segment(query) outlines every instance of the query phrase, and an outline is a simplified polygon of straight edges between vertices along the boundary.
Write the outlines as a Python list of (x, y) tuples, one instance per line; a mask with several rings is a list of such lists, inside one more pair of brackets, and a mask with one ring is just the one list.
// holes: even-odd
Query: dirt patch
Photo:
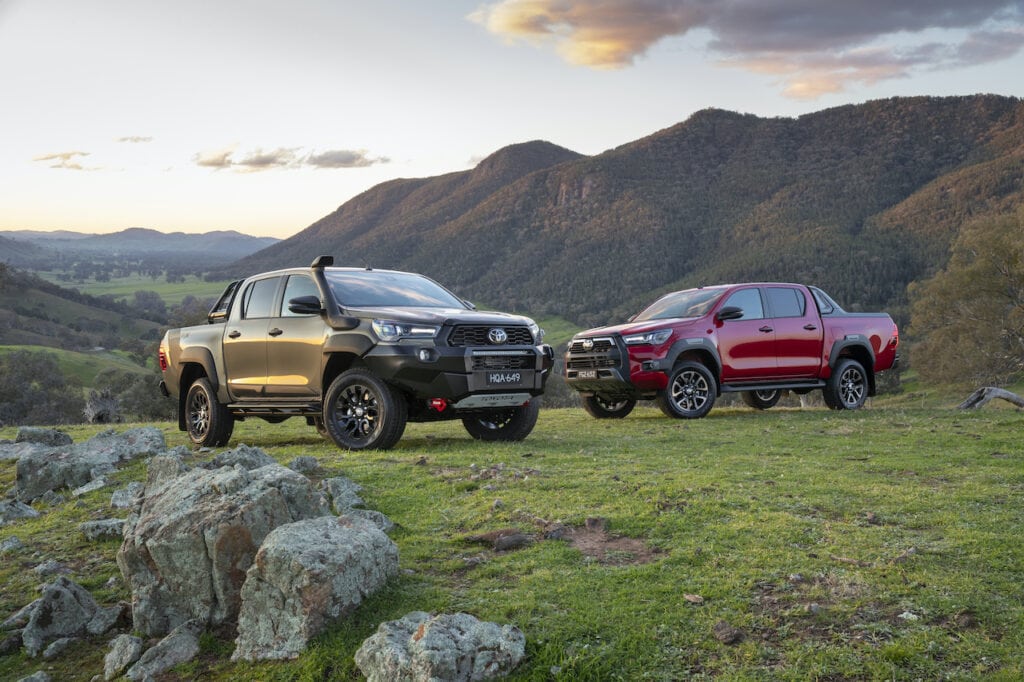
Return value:
[(570, 529), (562, 536), (584, 555), (604, 565), (637, 565), (649, 563), (655, 560), (658, 552), (648, 546), (642, 541), (632, 538), (611, 536), (607, 531), (606, 524), (589, 520), (585, 527)]

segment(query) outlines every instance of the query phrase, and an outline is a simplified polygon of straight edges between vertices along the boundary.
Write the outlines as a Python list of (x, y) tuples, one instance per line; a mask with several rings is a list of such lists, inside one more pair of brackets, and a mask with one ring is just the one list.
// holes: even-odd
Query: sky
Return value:
[(166, 232), (224, 230), (284, 238), (297, 233), (359, 193), (388, 180), (463, 171), (504, 146), (540, 138), (589, 156), (640, 139), (709, 107), (767, 116), (797, 116), (826, 108), (893, 96), (995, 94), (1024, 97), (1024, 0), (215, 0), (0, 0), (0, 230), (64, 230), (103, 233), (141, 226)]

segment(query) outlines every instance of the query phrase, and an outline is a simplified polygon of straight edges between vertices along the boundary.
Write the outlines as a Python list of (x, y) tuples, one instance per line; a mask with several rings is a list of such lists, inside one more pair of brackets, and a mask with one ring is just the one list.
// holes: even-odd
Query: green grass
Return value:
[[(230, 643), (207, 636), (202, 659), (182, 668), (182, 679), (359, 680), (351, 656), (378, 623), (413, 611), (466, 611), (484, 619), (516, 624), (527, 636), (527, 657), (512, 680), (672, 680), (694, 677), (746, 680), (871, 679), (1019, 679), (1024, 676), (1024, 452), (1020, 446), (1021, 412), (996, 406), (973, 412), (916, 407), (912, 398), (851, 413), (814, 409), (717, 409), (700, 421), (675, 421), (645, 407), (622, 421), (596, 421), (576, 409), (544, 410), (534, 433), (522, 444), (489, 444), (471, 441), (458, 423), (410, 425), (398, 447), (387, 453), (345, 453), (334, 448), (297, 420), (274, 426), (253, 419), (238, 425), (232, 443), (258, 444), (283, 464), (300, 455), (316, 455), (329, 475), (346, 475), (363, 485), (366, 504), (395, 520), (403, 573), (347, 620), (330, 629), (297, 661), (248, 665), (229, 663)], [(41, 518), (3, 527), (0, 539), (16, 534), (27, 545), (0, 561), (0, 617), (33, 599), (39, 579), (29, 569), (46, 558), (58, 559), (105, 604), (130, 597), (125, 587), (103, 588), (115, 568), (116, 542), (87, 544), (74, 529), (78, 521), (109, 516), (109, 488), (51, 510)], [(542, 540), (538, 519), (581, 527), (589, 516), (607, 518), (609, 533), (638, 541), (643, 551), (617, 549), (609, 562), (595, 561), (562, 540)], [(105, 640), (97, 640), (51, 662), (55, 679), (87, 680), (101, 671)], [(538, 537), (522, 550), (499, 553), (466, 540), (468, 535), (514, 526)], [(0, 658), (0, 679), (16, 679), (41, 667), (17, 654)], [(722, 644), (713, 633), (721, 620), (743, 631), (739, 643)], [(136, 462), (116, 475), (117, 485), (144, 478), (144, 463)], [(15, 463), (0, 461), (0, 490), (14, 485)], [(182, 434), (165, 424), (169, 445), (184, 444)], [(76, 440), (99, 429), (72, 427)]]
[(124, 278), (112, 278), (104, 283), (89, 279), (84, 282), (61, 282), (55, 272), (38, 272), (39, 276), (59, 286), (78, 289), (82, 293), (94, 296), (111, 295), (130, 299), (136, 291), (144, 290), (157, 292), (167, 305), (179, 304), (183, 298), (190, 295), (199, 298), (215, 298), (226, 288), (228, 281), (208, 282), (194, 275), (188, 275), (183, 282), (168, 283), (164, 277), (153, 278), (137, 275)]
[(97, 375), (107, 369), (114, 369), (141, 374), (148, 374), (149, 370), (137, 364), (125, 352), (104, 350), (98, 351), (73, 351), (33, 345), (2, 345), (0, 349), (0, 356), (21, 350), (26, 351), (48, 353), (55, 358), (62, 373), (67, 377), (76, 379), (85, 387), (92, 386)]

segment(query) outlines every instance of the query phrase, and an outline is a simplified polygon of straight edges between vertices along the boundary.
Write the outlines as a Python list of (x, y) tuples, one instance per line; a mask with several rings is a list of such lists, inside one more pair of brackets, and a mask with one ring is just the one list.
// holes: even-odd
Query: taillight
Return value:
[(161, 371), (163, 372), (167, 370), (169, 365), (166, 354), (165, 350), (162, 348), (160, 348), (158, 354), (158, 361)]
[(893, 328), (892, 337), (890, 340), (889, 345), (894, 348), (898, 346), (899, 342), (899, 336), (898, 327), (894, 324)]

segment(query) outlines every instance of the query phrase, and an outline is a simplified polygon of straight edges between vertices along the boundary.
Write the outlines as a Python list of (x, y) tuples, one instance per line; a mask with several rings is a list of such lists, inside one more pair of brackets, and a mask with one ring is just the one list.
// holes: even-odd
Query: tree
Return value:
[(944, 382), (959, 381), (1001, 384), (1022, 376), (1024, 372), (1024, 239), (1024, 209), (1013, 214), (980, 220), (965, 227), (953, 244), (948, 266), (930, 279), (910, 287), (911, 307), (911, 335), (921, 339), (913, 349), (913, 363), (925, 380)]
[(81, 386), (64, 377), (53, 354), (42, 352), (16, 351), (0, 357), (0, 426), (81, 423), (84, 404)]

